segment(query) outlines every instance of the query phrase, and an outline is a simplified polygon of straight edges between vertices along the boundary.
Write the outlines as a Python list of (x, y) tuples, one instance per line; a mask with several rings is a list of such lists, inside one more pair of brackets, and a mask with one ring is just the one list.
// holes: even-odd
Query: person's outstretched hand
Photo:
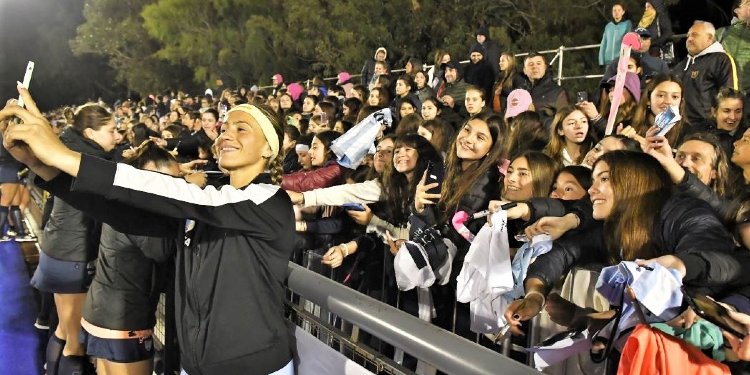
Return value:
[(530, 294), (521, 299), (516, 300), (510, 303), (505, 312), (504, 316), (510, 327), (511, 332), (515, 335), (525, 335), (521, 329), (521, 323), (530, 319), (537, 315), (542, 310), (544, 302), (543, 298), (537, 294)]
[(372, 219), (373, 215), (371, 210), (368, 205), (364, 204), (364, 211), (348, 210), (345, 212), (351, 217), (353, 221), (359, 225), (365, 226), (369, 224)]
[(561, 217), (542, 217), (533, 224), (526, 227), (525, 232), (526, 236), (530, 239), (539, 234), (548, 234), (554, 240), (558, 239), (564, 234), (569, 231), (576, 228), (579, 224), (576, 215), (571, 213)]
[[(9, 101), (6, 106), (0, 112), (0, 129), (3, 133), (3, 145), (13, 157), (30, 167), (44, 179), (49, 179), (58, 173), (54, 168), (45, 168), (44, 166), (60, 167), (55, 164), (67, 161), (71, 165), (70, 150), (62, 144), (49, 123), (38, 109), (28, 90), (19, 85), (18, 90), (26, 104), (27, 108), (19, 107), (15, 101)], [(75, 166), (76, 175), (80, 156), (79, 156)], [(14, 117), (20, 120), (20, 124), (14, 121)], [(67, 153), (67, 159), (62, 156)]]
[[(43, 164), (38, 159), (25, 144), (21, 143), (17, 144), (8, 144), (4, 145), (9, 153), (18, 161), (28, 166), (33, 167)], [(7, 101), (3, 110), (19, 107), (17, 99), (11, 99)], [(4, 133), (13, 119), (8, 118), (1, 121), (0, 124), (0, 130)]]
[[(722, 331), (724, 336), (732, 351), (741, 360), (746, 361), (750, 361), (750, 339), (747, 335), (743, 338), (739, 338), (725, 331)], [(750, 315), (729, 310), (729, 317), (744, 325), (746, 331), (750, 332)]]
[(346, 255), (344, 252), (342, 245), (337, 245), (330, 248), (323, 256), (322, 263), (334, 268), (340, 267)]

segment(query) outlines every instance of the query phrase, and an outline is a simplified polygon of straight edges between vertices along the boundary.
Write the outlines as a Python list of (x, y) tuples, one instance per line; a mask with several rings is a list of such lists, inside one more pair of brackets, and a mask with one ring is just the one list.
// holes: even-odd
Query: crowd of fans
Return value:
[[(199, 95), (171, 92), (116, 103), (109, 113), (102, 102), (49, 114), (49, 121), (69, 149), (185, 178), (194, 185), (220, 188), (230, 183), (222, 157), (228, 112), (255, 107), (284, 124), (278, 159), (265, 165), (295, 205), (296, 245), (290, 259), (300, 263), (308, 251), (317, 254), (339, 282), (499, 352), (501, 333), (508, 328), (515, 334), (529, 333), (527, 322), (545, 310), (558, 326), (594, 331), (621, 314), (623, 299), (601, 303), (592, 288), (601, 268), (636, 261), (639, 267), (671, 269), (688, 295), (703, 294), (721, 302), (747, 335), (750, 328), (750, 281), (744, 270), (750, 263), (750, 194), (750, 139), (747, 90), (750, 84), (750, 0), (737, 1), (733, 23), (718, 30), (709, 22), (695, 21), (686, 36), (687, 58), (674, 60), (671, 24), (662, 0), (645, 1), (641, 19), (631, 19), (623, 4), (612, 5), (612, 21), (604, 28), (599, 60), (604, 76), (597, 86), (574, 95), (554, 81), (546, 56), (531, 52), (520, 60), (493, 40), (482, 26), (466, 56), (437, 51), (430, 69), (417, 56), (407, 60), (403, 73), (391, 74), (386, 47), (381, 47), (365, 62), (359, 80), (342, 71), (333, 86), (316, 77), (304, 85), (275, 74), (271, 90), (244, 87)], [(57, 196), (44, 232), (43, 257), (96, 264), (96, 274), (86, 274), (87, 282), (61, 287), (51, 285), (38, 270), (33, 280), (38, 289), (54, 293), (61, 322), (48, 347), (48, 373), (68, 375), (56, 357), (93, 355), (109, 363), (133, 362), (129, 373), (150, 373), (152, 350), (111, 358), (77, 338), (81, 323), (88, 335), (106, 334), (108, 330), (130, 330), (142, 342), (151, 336), (158, 272), (141, 275), (144, 269), (162, 270), (161, 263), (174, 256), (174, 244), (123, 234), (122, 226), (106, 224), (101, 229), (61, 186), (45, 184)], [(460, 303), (466, 283), (460, 275), (473, 260), (481, 230), (497, 227), (507, 232), (508, 261), (538, 244), (537, 236), (546, 235), (549, 250), (526, 263), (520, 280), (514, 280), (522, 293), (489, 316), (503, 323), (479, 330), (474, 302)], [(687, 304), (663, 322), (673, 329), (671, 334), (702, 350), (698, 366), (742, 371), (750, 357), (750, 340), (707, 323)], [(355, 169), (334, 151), (337, 139), (379, 113), (391, 115), (368, 153)], [(608, 359), (607, 373), (637, 371), (630, 344), (616, 343), (623, 336), (616, 330), (591, 348), (593, 354)], [(621, 41), (628, 31), (637, 34), (641, 46), (632, 52), (619, 80), (624, 83), (619, 106), (612, 109)], [(121, 283), (128, 285), (121, 296), (135, 299), (134, 306), (103, 306), (96, 296)], [(127, 327), (98, 327), (103, 309), (113, 314), (138, 311)], [(422, 364), (394, 348), (378, 346), (406, 366), (429, 374)], [(75, 256), (61, 243), (71, 244), (69, 227), (77, 228), (78, 247), (89, 249)], [(112, 251), (125, 244), (142, 251), (131, 260)], [(427, 284), (416, 277), (426, 266), (441, 281)], [(667, 133), (659, 132), (666, 112), (676, 114)], [(502, 225), (489, 223), (477, 213), (488, 211), (494, 221), (506, 215)], [(455, 220), (461, 211), (469, 218), (463, 226)], [(540, 338), (533, 337), (523, 345), (536, 345)], [(471, 60), (465, 67), (457, 62), (464, 56)], [(533, 324), (554, 327), (542, 318)], [(371, 345), (376, 339), (364, 335), (363, 342)], [(614, 133), (605, 132), (614, 118)], [(201, 361), (189, 358), (192, 367)]]

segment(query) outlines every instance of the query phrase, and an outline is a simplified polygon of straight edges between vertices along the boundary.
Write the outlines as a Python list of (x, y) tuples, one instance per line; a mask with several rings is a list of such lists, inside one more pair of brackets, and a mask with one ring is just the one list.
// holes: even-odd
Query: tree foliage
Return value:
[(117, 79), (135, 91), (146, 92), (163, 89), (167, 87), (180, 88), (190, 83), (190, 69), (185, 65), (180, 66), (169, 59), (165, 59), (156, 54), (164, 47), (149, 36), (144, 27), (144, 21), (140, 14), (144, 6), (154, 1), (148, 0), (86, 0), (83, 11), (86, 22), (78, 27), (76, 38), (70, 42), (71, 49), (78, 55), (91, 54), (105, 56), (117, 73)]
[[(389, 50), (389, 59), (395, 67), (401, 67), (407, 57), (416, 56), (431, 64), (435, 50), (447, 48), (455, 59), (467, 59), (476, 28), (481, 24), (488, 26), (494, 39), (499, 40), (504, 50), (519, 52), (598, 43), (604, 26), (610, 16), (610, 5), (600, 0), (478, 0), (385, 0), (381, 2), (366, 0), (104, 0), (88, 0), (84, 12), (87, 22), (79, 28), (73, 47), (76, 52), (93, 52), (107, 55), (123, 81), (133, 88), (152, 89), (173, 85), (186, 67), (196, 84), (212, 86), (219, 78), (228, 86), (252, 83), (269, 84), (271, 74), (279, 72), (294, 80), (308, 78), (314, 75), (332, 75), (344, 69), (357, 74), (363, 63), (381, 45)], [(565, 55), (566, 75), (581, 73), (596, 66), (596, 50)], [(626, 4), (637, 21), (642, 12), (641, 1), (627, 0)]]

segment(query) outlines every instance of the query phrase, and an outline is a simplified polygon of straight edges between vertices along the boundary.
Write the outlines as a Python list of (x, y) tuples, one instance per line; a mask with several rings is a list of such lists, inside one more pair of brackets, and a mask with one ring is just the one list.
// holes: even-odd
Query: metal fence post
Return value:
[(558, 73), (557, 82), (558, 86), (561, 86), (561, 84), (563, 77), (563, 63), (564, 53), (565, 47), (561, 45), (558, 49), (559, 60), (558, 63)]

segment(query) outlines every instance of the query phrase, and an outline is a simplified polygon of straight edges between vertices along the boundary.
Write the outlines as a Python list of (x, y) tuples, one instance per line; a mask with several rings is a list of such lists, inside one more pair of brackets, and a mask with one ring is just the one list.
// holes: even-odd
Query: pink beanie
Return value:
[(294, 101), (297, 101), (304, 90), (302, 86), (298, 83), (294, 82), (287, 86), (287, 91), (290, 95)]

